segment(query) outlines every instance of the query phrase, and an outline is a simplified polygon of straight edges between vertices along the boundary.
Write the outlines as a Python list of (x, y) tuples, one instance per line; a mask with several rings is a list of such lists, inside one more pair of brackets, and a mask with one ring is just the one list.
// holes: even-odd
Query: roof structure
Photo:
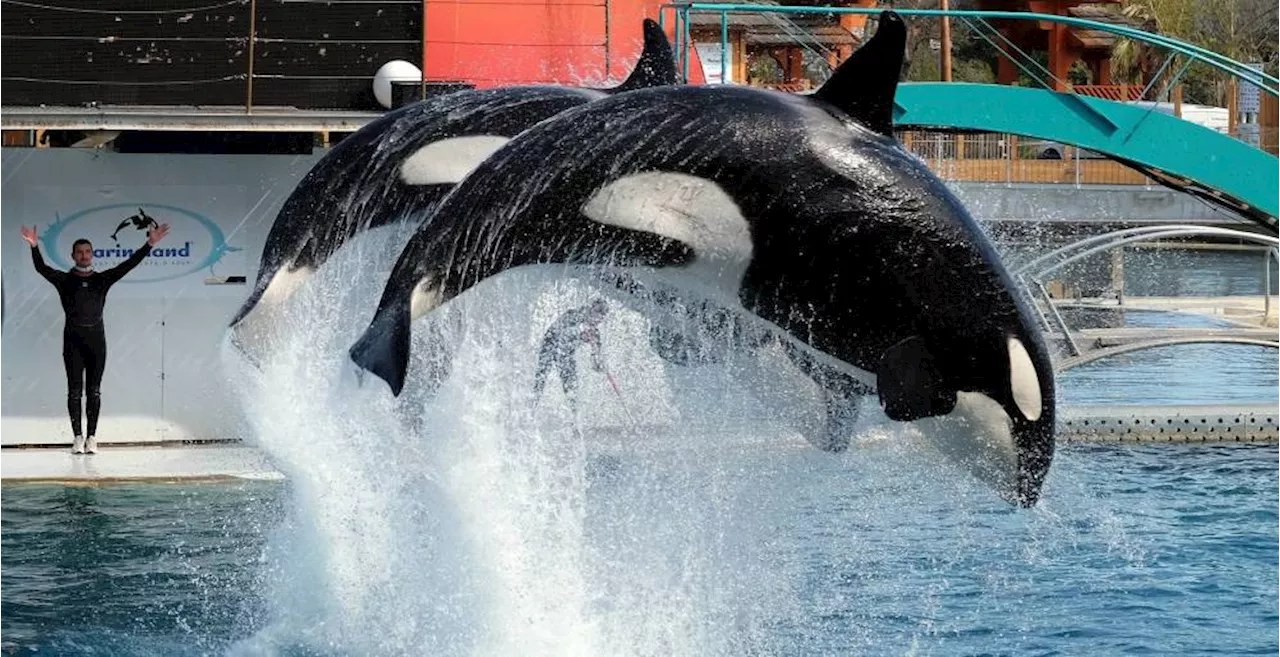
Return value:
[(123, 106), (71, 107), (29, 106), (5, 106), (1, 122), (4, 130), (68, 130), (85, 131), (108, 130), (282, 132), (337, 132), (354, 131), (381, 116), (381, 112), (335, 110), (307, 110), (288, 107), (256, 107), (249, 113), (242, 107), (152, 106)]

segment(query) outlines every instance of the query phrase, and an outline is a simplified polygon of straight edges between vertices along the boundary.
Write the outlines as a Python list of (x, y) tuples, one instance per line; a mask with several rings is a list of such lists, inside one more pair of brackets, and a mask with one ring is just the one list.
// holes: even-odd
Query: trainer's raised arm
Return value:
[(46, 264), (39, 249), (37, 241), (37, 232), (35, 226), (30, 227), (22, 226), (21, 231), (22, 237), (28, 244), (31, 250), (32, 258), (35, 269), (39, 274), (47, 280), (56, 285), (63, 276), (64, 272), (56, 270)]
[(169, 224), (162, 224), (148, 231), (147, 241), (139, 248), (132, 253), (129, 258), (120, 264), (102, 273), (109, 285), (114, 284), (138, 265), (150, 252), (152, 247), (166, 236), (169, 230)]
[(153, 246), (161, 241), (168, 233), (170, 229), (169, 224), (165, 223), (157, 226), (149, 231), (148, 234), (147, 244)]

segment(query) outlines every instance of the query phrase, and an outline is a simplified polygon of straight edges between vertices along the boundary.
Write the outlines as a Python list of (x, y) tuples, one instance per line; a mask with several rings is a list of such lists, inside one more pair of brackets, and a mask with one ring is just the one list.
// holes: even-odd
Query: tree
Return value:
[[(1199, 46), (1245, 63), (1261, 63), (1268, 72), (1275, 74), (1277, 66), (1277, 42), (1280, 38), (1277, 28), (1277, 4), (1274, 0), (1127, 0), (1122, 10), (1125, 15), (1141, 24), (1142, 29), (1167, 35)], [(1162, 48), (1125, 39), (1118, 44), (1113, 56), (1113, 75), (1117, 80), (1137, 84), (1149, 84), (1169, 54)], [(1219, 105), (1226, 105), (1229, 74), (1197, 62), (1187, 69), (1180, 80), (1185, 90), (1184, 98), (1189, 102)], [(1158, 90), (1183, 64), (1179, 61), (1171, 66), (1153, 90)]]

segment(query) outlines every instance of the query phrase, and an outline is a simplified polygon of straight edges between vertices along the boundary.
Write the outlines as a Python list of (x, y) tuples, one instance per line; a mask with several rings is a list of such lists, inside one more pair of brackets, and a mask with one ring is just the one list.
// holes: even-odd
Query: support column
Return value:
[[(1112, 85), (1110, 58), (1096, 54), (1084, 56), (1084, 61), (1091, 74), (1092, 84), (1097, 85)], [(1127, 97), (1122, 100), (1129, 100)]]
[(805, 79), (803, 63), (803, 51), (798, 48), (786, 48), (786, 60), (787, 64), (784, 71), (785, 82), (796, 82)]
[(1270, 248), (1265, 248), (1263, 252), (1264, 276), (1264, 286), (1263, 293), (1264, 299), (1263, 326), (1270, 326), (1272, 310), (1271, 287), (1271, 266), (1272, 254)]
[(1124, 284), (1125, 280), (1124, 271), (1124, 251), (1122, 246), (1111, 249), (1111, 288), (1116, 293), (1117, 301), (1121, 306), (1124, 302)]
[(744, 32), (738, 29), (733, 35), (733, 47), (734, 53), (733, 67), (734, 71), (733, 78), (734, 82), (745, 84), (748, 82), (748, 66), (749, 54), (746, 47)]
[(998, 84), (1007, 85), (1014, 85), (1017, 83), (1019, 71), (1010, 59), (1003, 55), (998, 55), (997, 62), (997, 80)]
[[(951, 26), (949, 17), (945, 16), (941, 18), (940, 39), (940, 49), (941, 61), (940, 65), (941, 79), (944, 83), (952, 81), (951, 35)], [(949, 0), (941, 0), (941, 9), (945, 10), (949, 9)]]
[(1072, 62), (1066, 42), (1067, 32), (1066, 26), (1054, 23), (1049, 33), (1048, 69), (1055, 79), (1049, 81), (1055, 91), (1067, 91), (1068, 71)]

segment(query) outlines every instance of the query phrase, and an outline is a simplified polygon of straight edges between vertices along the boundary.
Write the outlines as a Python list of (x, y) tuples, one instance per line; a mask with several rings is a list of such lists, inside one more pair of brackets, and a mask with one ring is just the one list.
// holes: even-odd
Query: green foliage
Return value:
[[(1125, 0), (1121, 12), (1137, 27), (1181, 39), (1246, 63), (1260, 62), (1273, 76), (1277, 70), (1277, 0)], [(1164, 95), (1166, 81), (1184, 67), (1184, 58), (1178, 58), (1156, 79), (1169, 54), (1165, 50), (1138, 42), (1118, 38), (1112, 57), (1112, 75), (1115, 82), (1146, 85), (1156, 78), (1150, 96)], [(957, 81), (992, 83), (996, 80), (998, 50), (987, 40), (999, 38), (975, 29), (964, 19), (952, 19), (952, 78)], [(905, 80), (934, 81), (941, 79), (940, 53), (937, 49), (941, 19), (916, 17), (909, 20)], [(1192, 64), (1180, 76), (1185, 102), (1225, 106), (1229, 76), (1204, 64)], [(783, 73), (776, 62), (761, 53), (753, 57), (749, 67), (752, 80), (779, 81)], [(829, 68), (823, 58), (805, 53), (805, 75), (817, 86), (827, 78)], [(938, 8), (939, 0), (887, 0), (881, 4), (897, 8)], [(1027, 63), (1028, 70), (1036, 77), (1047, 79), (1047, 55), (1043, 52), (1028, 53), (1038, 65)], [(1077, 62), (1067, 74), (1072, 84), (1092, 83), (1087, 67)], [(1031, 76), (1020, 70), (1018, 83), (1025, 86), (1042, 86)], [(976, 9), (974, 0), (952, 0), (951, 7), (959, 9)]]
[(987, 83), (992, 84), (996, 82), (996, 72), (993, 63), (980, 58), (958, 59), (953, 58), (953, 80), (960, 82)]
[[(1208, 49), (1245, 63), (1261, 63), (1266, 71), (1274, 75), (1277, 69), (1277, 43), (1280, 38), (1277, 23), (1277, 0), (1126, 0), (1122, 12), (1146, 30), (1158, 32)], [(1148, 84), (1169, 54), (1157, 47), (1121, 39), (1113, 55), (1113, 75), (1117, 82)], [(1228, 74), (1202, 64), (1192, 64), (1181, 77), (1186, 102), (1217, 105), (1227, 105)], [(1177, 72), (1184, 62), (1178, 61), (1171, 66)]]

